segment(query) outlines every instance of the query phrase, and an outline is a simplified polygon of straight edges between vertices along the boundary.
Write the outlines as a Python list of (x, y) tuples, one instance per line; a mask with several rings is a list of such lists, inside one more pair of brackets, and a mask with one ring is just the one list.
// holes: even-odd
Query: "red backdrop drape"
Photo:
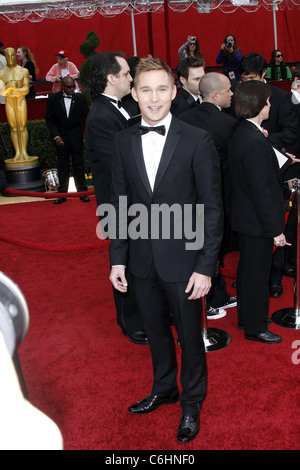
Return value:
[[(153, 44), (153, 54), (167, 61), (171, 67), (175, 68), (179, 58), (177, 52), (179, 47), (185, 42), (187, 35), (193, 34), (198, 37), (207, 66), (216, 66), (215, 59), (224, 37), (227, 33), (235, 35), (243, 54), (252, 51), (260, 53), (269, 61), (274, 45), (273, 13), (262, 7), (256, 12), (250, 13), (246, 12), (240, 8), (233, 13), (223, 13), (220, 9), (207, 14), (199, 14), (195, 8), (191, 7), (185, 13), (175, 12), (169, 9), (167, 19), (163, 12), (151, 14), (151, 22), (148, 14), (141, 14), (135, 15), (135, 24), (137, 48), (137, 55), (142, 56), (148, 55), (150, 48), (149, 37)], [(99, 35), (101, 43), (97, 50), (123, 50), (129, 58), (133, 53), (133, 46), (131, 22), (130, 15), (124, 13), (113, 17), (104, 17), (98, 14), (89, 19), (80, 18), (73, 16), (67, 20), (52, 20), (48, 19), (38, 23), (32, 23), (27, 20), (19, 23), (9, 23), (1, 19), (0, 24), (1, 28), (0, 39), (8, 47), (16, 47), (23, 45), (29, 47), (34, 55), (40, 71), (38, 78), (43, 78), (51, 66), (56, 62), (55, 55), (57, 51), (63, 48), (69, 50), (69, 59), (79, 67), (85, 59), (79, 52), (79, 45), (84, 41), (88, 31), (93, 30)], [(276, 15), (277, 23), (278, 46), (283, 52), (285, 62), (300, 62), (300, 30), (299, 26), (300, 9), (294, 8), (290, 10), (278, 11)], [(151, 35), (148, 29), (149, 24), (152, 25)], [(166, 30), (170, 34), (166, 38)]]

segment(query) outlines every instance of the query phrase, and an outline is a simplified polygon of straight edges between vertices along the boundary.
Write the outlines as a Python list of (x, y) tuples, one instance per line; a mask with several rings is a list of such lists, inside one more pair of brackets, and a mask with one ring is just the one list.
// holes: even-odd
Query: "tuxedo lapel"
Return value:
[(139, 173), (139, 175), (147, 191), (152, 198), (152, 191), (148, 177), (144, 160), (143, 152), (142, 147), (141, 136), (138, 128), (136, 128), (133, 132), (131, 139), (132, 143), (132, 147), (134, 155), (136, 161), (136, 165)]
[(64, 100), (63, 92), (61, 90), (61, 93), (59, 97), (59, 101), (60, 105), (62, 108), (64, 114), (67, 118), (67, 116)]
[(180, 133), (181, 129), (180, 125), (180, 121), (177, 121), (173, 116), (167, 137), (164, 147), (159, 166), (157, 172), (153, 192), (157, 189), (162, 179), (164, 174), (167, 169), (177, 145), (180, 138)]

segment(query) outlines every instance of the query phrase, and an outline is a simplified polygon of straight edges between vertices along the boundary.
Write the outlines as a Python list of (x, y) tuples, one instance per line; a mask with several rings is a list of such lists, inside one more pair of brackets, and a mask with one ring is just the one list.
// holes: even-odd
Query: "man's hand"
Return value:
[(114, 288), (119, 291), (123, 293), (127, 293), (127, 281), (125, 275), (125, 267), (121, 266), (112, 266), (109, 278)]
[(193, 290), (191, 294), (188, 298), (188, 300), (194, 300), (198, 299), (207, 295), (211, 287), (211, 277), (194, 272), (190, 278), (187, 286), (185, 291), (186, 293), (190, 292), (193, 287)]
[(56, 145), (61, 146), (65, 145), (64, 144), (64, 141), (63, 140), (60, 136), (57, 136), (54, 138)]
[(280, 235), (273, 238), (274, 242), (275, 247), (276, 246), (281, 246), (279, 247), (285, 246), (286, 242), (286, 239), (284, 234), (283, 233), (281, 234)]

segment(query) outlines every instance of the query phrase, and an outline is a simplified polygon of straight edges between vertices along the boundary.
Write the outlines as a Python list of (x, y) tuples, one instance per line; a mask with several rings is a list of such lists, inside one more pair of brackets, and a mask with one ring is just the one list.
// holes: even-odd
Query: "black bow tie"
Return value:
[(117, 104), (118, 108), (121, 108), (123, 106), (121, 102), (121, 101), (108, 97), (109, 100), (114, 103)]
[(63, 94), (64, 98), (71, 99), (72, 99), (72, 96), (64, 95)]
[(143, 135), (151, 131), (154, 131), (161, 135), (165, 135), (165, 126), (163, 125), (161, 126), (152, 127), (144, 126), (139, 126), (139, 127), (141, 134), (142, 135)]

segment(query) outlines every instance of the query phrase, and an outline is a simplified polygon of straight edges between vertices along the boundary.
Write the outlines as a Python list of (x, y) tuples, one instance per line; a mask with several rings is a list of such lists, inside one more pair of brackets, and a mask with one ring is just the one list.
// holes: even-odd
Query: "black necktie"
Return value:
[(121, 108), (122, 106), (122, 105), (121, 101), (108, 97), (109, 100), (114, 103), (117, 104), (118, 108)]
[(154, 131), (161, 135), (165, 135), (165, 126), (161, 125), (163, 126), (150, 127), (146, 126), (139, 126), (139, 127), (141, 134), (142, 135), (143, 135), (151, 131)]

